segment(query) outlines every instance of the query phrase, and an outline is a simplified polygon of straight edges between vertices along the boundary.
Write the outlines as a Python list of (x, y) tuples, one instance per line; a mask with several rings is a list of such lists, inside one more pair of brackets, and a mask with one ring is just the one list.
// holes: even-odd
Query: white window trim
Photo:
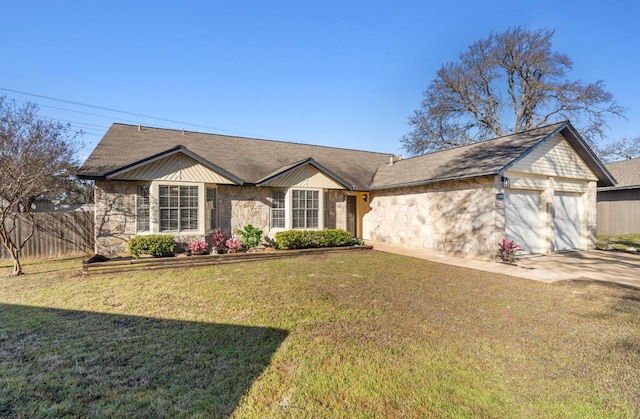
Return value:
[[(283, 188), (273, 188), (270, 190), (269, 201), (269, 225), (270, 231), (276, 232), (283, 231), (287, 230), (287, 222), (288, 218), (287, 205), (287, 196), (288, 190)], [(284, 218), (285, 222), (285, 227), (273, 227), (273, 214), (272, 216), (273, 209), (272, 205), (273, 205), (273, 191), (280, 191), (285, 193), (285, 199), (284, 197), (285, 205), (285, 214)]]
[(219, 214), (220, 209), (219, 208), (219, 191), (216, 184), (204, 184), (204, 206), (203, 211), (204, 217), (204, 226), (205, 232), (209, 233), (214, 231), (215, 229), (211, 229), (206, 221), (210, 220), (208, 213), (207, 215), (208, 209), (206, 208), (207, 198), (207, 193), (208, 189), (216, 189), (215, 196), (215, 200), (216, 216), (215, 225), (219, 227), (220, 223), (219, 222), (220, 219)]
[[(305, 230), (324, 230), (324, 208), (325, 204), (324, 199), (324, 189), (320, 188), (296, 187), (286, 189), (285, 198), (285, 230), (289, 230), (293, 229), (293, 199), (292, 195), (294, 190), (309, 191), (317, 191), (319, 196), (318, 219), (318, 228), (306, 228)], [(283, 229), (274, 229), (274, 231), (281, 230)]]
[[(205, 234), (205, 214), (206, 192), (206, 187), (204, 183), (181, 182), (162, 180), (153, 180), (150, 186), (150, 225), (152, 234), (171, 234), (176, 236), (189, 235), (201, 235)], [(197, 230), (174, 231), (160, 231), (160, 224), (159, 189), (160, 185), (179, 186), (196, 186), (198, 189), (198, 226)]]

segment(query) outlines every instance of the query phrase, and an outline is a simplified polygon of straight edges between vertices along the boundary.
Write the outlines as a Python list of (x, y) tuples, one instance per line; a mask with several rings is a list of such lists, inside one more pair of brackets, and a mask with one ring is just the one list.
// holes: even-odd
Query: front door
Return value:
[(347, 196), (347, 231), (351, 233), (352, 237), (357, 237), (357, 223), (356, 219), (357, 215), (357, 196)]

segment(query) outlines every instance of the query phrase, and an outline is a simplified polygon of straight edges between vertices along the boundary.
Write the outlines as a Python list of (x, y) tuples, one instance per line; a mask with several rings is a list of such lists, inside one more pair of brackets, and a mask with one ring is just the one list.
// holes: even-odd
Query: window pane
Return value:
[(198, 230), (198, 186), (193, 186), (159, 185), (159, 192), (160, 220), (160, 231)]
[(217, 227), (217, 199), (216, 201), (217, 194), (217, 190), (214, 188), (207, 188), (206, 193), (206, 204), (205, 202), (206, 217), (207, 217), (205, 221), (208, 229), (212, 230)]
[(271, 228), (285, 228), (285, 192), (281, 190), (272, 191), (271, 208)]
[(137, 185), (136, 206), (136, 227), (138, 232), (145, 232), (150, 231), (149, 202), (149, 185)]

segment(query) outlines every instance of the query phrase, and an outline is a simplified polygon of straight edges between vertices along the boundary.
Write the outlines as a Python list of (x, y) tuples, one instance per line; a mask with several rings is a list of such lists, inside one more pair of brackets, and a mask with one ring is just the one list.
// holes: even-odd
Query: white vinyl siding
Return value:
[(536, 191), (516, 191), (508, 190), (505, 194), (505, 234), (508, 239), (514, 241), (522, 247), (522, 253), (528, 254), (533, 253), (540, 253), (540, 194)]
[(597, 178), (587, 165), (561, 134), (557, 134), (552, 138), (544, 142), (535, 148), (527, 155), (511, 167), (510, 171), (557, 177), (591, 180), (597, 180)]
[(203, 182), (213, 184), (230, 184), (234, 182), (202, 165), (195, 160), (181, 153), (177, 153), (158, 160), (116, 175), (113, 179), (129, 179), (155, 181), (186, 182)]

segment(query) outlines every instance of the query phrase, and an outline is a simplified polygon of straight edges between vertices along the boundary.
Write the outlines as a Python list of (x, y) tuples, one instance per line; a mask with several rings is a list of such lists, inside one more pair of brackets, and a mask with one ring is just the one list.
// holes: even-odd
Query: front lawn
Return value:
[(24, 277), (9, 277), (10, 267), (0, 267), (0, 417), (161, 417), (453, 417), (636, 417), (640, 411), (640, 290), (613, 284), (584, 281), (545, 284), (372, 251), (202, 268), (81, 276), (79, 262), (26, 263)]
[(628, 235), (610, 236), (597, 236), (597, 248), (607, 248), (611, 246), (617, 249), (625, 250), (630, 247), (640, 249), (640, 234), (633, 235), (629, 234)]

